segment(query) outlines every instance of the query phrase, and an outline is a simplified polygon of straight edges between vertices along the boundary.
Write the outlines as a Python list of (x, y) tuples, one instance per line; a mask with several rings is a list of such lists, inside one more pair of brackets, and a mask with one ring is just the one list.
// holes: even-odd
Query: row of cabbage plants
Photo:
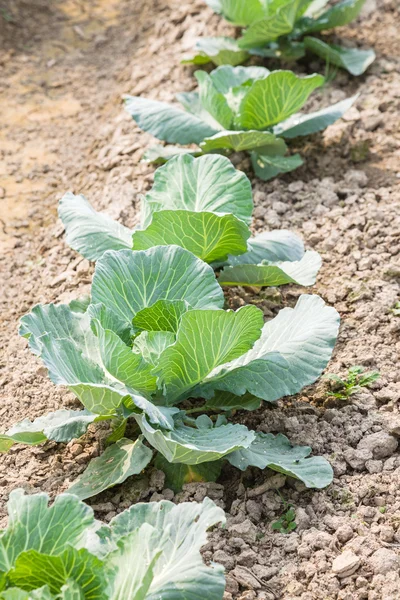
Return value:
[(126, 108), (141, 128), (169, 144), (193, 145), (197, 147), (157, 146), (147, 151), (144, 159), (165, 164), (156, 170), (152, 189), (141, 200), (140, 226), (132, 230), (93, 209), (85, 197), (67, 192), (58, 204), (69, 246), (95, 264), (90, 297), (79, 297), (68, 304), (37, 305), (21, 319), (20, 333), (47, 368), (52, 381), (72, 391), (82, 403), (82, 410), (61, 410), (16, 424), (0, 436), (0, 451), (6, 452), (16, 444), (35, 445), (51, 440), (66, 443), (85, 434), (89, 425), (109, 420), (111, 432), (104, 450), (50, 507), (46, 494), (27, 496), (20, 489), (12, 492), (9, 503), (9, 526), (0, 533), (0, 598), (7, 600), (104, 600), (181, 600), (202, 597), (221, 600), (224, 589), (223, 569), (218, 565), (204, 566), (199, 552), (209, 527), (224, 521), (224, 512), (207, 499), (201, 504), (139, 503), (115, 517), (108, 525), (99, 523), (83, 501), (152, 467), (165, 471), (166, 486), (177, 492), (189, 481), (216, 481), (227, 462), (243, 472), (250, 466), (278, 471), (302, 481), (307, 488), (323, 488), (332, 481), (332, 467), (324, 457), (312, 456), (310, 447), (293, 446), (284, 435), (253, 431), (237, 421), (237, 411), (253, 411), (314, 383), (329, 361), (338, 334), (339, 314), (317, 295), (301, 294), (295, 306), (283, 308), (274, 319), (264, 322), (264, 312), (251, 303), (234, 311), (227, 308), (223, 289), (229, 286), (313, 285), (322, 262), (318, 252), (306, 251), (301, 238), (288, 230), (277, 230), (251, 235), (253, 204), (251, 184), (245, 173), (235, 169), (227, 156), (236, 151), (249, 151), (255, 173), (264, 180), (294, 169), (303, 162), (299, 155), (287, 154), (290, 139), (320, 131), (342, 116), (356, 97), (308, 114), (299, 113), (312, 91), (325, 83), (321, 75), (299, 77), (290, 71), (272, 71), (260, 66), (237, 66), (252, 56), (301, 57), (308, 48), (349, 69), (349, 53), (306, 35), (346, 23), (358, 14), (363, 1), (346, 0), (323, 12), (326, 2), (304, 0), (252, 1), (208, 0), (212, 8), (245, 31), (241, 39), (209, 38), (200, 42), (192, 63), (220, 65), (212, 72), (197, 71), (198, 90), (177, 95), (183, 108), (139, 97), (127, 97)]

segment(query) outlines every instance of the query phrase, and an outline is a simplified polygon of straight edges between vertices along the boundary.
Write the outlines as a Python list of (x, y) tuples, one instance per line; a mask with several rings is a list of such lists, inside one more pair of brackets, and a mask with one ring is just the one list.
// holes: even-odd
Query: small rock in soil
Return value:
[(391, 550), (387, 548), (380, 548), (374, 552), (370, 558), (368, 559), (368, 563), (372, 570), (374, 574), (386, 574), (392, 571), (398, 571), (400, 563), (399, 557), (394, 550)]
[(332, 570), (338, 577), (343, 578), (347, 577), (351, 575), (357, 570), (361, 563), (360, 557), (356, 555), (351, 551), (346, 551), (334, 559), (332, 566)]
[(358, 444), (357, 449), (362, 452), (372, 453), (373, 458), (378, 460), (389, 457), (396, 451), (398, 444), (397, 439), (384, 431), (380, 431), (363, 437)]

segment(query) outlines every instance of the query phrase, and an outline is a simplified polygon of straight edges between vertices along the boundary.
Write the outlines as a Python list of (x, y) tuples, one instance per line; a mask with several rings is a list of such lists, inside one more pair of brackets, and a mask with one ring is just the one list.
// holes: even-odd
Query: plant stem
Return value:
[(202, 405), (201, 407), (196, 407), (185, 411), (187, 415), (188, 414), (191, 414), (201, 412), (205, 410), (208, 411), (213, 411), (218, 409), (207, 408), (206, 405)]

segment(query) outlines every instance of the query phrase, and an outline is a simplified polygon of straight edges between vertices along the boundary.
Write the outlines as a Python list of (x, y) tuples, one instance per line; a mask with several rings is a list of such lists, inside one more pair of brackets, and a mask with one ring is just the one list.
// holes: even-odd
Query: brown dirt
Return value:
[[(355, 79), (342, 72), (312, 101), (314, 105), (337, 101), (357, 91), (361, 94), (356, 105), (341, 122), (300, 145), (307, 162), (299, 171), (267, 183), (253, 180), (256, 207), (254, 226), (256, 230), (283, 227), (301, 232), (309, 246), (322, 253), (324, 266), (314, 290), (335, 306), (343, 316), (340, 338), (328, 371), (343, 374), (355, 363), (379, 370), (382, 376), (372, 389), (352, 398), (351, 404), (327, 404), (324, 384), (316, 384), (299, 395), (239, 418), (262, 431), (285, 432), (293, 443), (306, 444), (332, 461), (336, 475), (333, 484), (321, 492), (306, 491), (300, 483), (276, 475), (267, 491), (256, 490), (272, 474), (251, 470), (242, 476), (228, 468), (218, 484), (191, 484), (176, 500), (209, 495), (228, 510), (228, 528), (212, 533), (204, 556), (224, 563), (228, 572), (226, 598), (305, 600), (394, 600), (400, 598), (400, 453), (395, 448), (400, 430), (399, 319), (389, 311), (399, 297), (400, 257), (400, 73), (399, 10), (396, 0), (368, 0), (359, 24), (337, 31), (339, 36), (376, 49), (379, 58), (364, 77)], [(197, 35), (231, 32), (201, 1), (154, 0), (28, 1), (1, 3), (0, 31), (1, 99), (1, 198), (0, 267), (2, 275), (0, 413), (4, 430), (16, 421), (77, 403), (69, 393), (55, 387), (17, 334), (18, 319), (36, 303), (67, 300), (88, 291), (92, 266), (67, 247), (56, 219), (57, 200), (68, 189), (84, 194), (98, 207), (130, 226), (135, 222), (137, 195), (150, 187), (154, 170), (138, 161), (149, 139), (121, 112), (121, 94), (135, 93), (170, 101), (175, 92), (194, 88), (191, 71), (180, 66), (178, 61)], [(31, 449), (16, 446), (0, 460), (1, 516), (10, 490), (20, 486), (32, 492), (46, 489), (53, 495), (65, 490), (98, 451), (104, 431), (99, 427), (87, 435), (80, 454), (73, 457), (68, 446), (51, 443)], [(98, 513), (107, 520), (134, 501), (170, 497), (158, 472), (149, 479), (133, 479), (93, 500)], [(296, 508), (298, 528), (288, 535), (272, 532), (270, 524), (282, 514), (283, 506), (281, 496)], [(347, 549), (360, 558), (356, 571), (345, 577), (337, 577), (334, 560)], [(233, 305), (260, 300), (237, 289), (230, 294)], [(302, 290), (290, 286), (282, 290), (282, 302), (292, 304)], [(296, 66), (297, 71), (324, 69), (321, 63)], [(247, 168), (247, 160), (238, 157), (239, 166)], [(264, 305), (267, 316), (271, 304)]]

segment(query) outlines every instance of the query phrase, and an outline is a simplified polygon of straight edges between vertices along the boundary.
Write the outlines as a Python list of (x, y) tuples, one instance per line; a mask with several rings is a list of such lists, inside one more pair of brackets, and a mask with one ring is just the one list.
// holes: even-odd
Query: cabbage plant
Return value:
[(207, 4), (215, 11), (237, 27), (245, 28), (243, 34), (238, 40), (227, 37), (211, 37), (199, 39), (196, 45), (197, 54), (183, 63), (202, 65), (211, 62), (218, 66), (223, 64), (238, 65), (249, 59), (251, 55), (283, 59), (289, 61), (300, 59), (308, 52), (315, 54), (323, 59), (329, 64), (343, 68), (353, 75), (361, 75), (376, 58), (373, 49), (364, 50), (339, 46), (314, 35), (348, 24), (359, 15), (365, 0), (344, 0), (328, 7), (329, 0), (206, 0)]
[(145, 250), (158, 245), (179, 245), (220, 270), (218, 282), (222, 285), (239, 285), (268, 286), (296, 283), (307, 286), (314, 284), (321, 262), (319, 254), (314, 251), (304, 251), (304, 245), (297, 235), (285, 230), (265, 232), (250, 238), (250, 229), (253, 207), (251, 184), (245, 174), (235, 169), (226, 157), (215, 155), (208, 155), (196, 158), (186, 154), (174, 158), (155, 172), (153, 188), (142, 198), (140, 225), (133, 231), (104, 215), (95, 211), (84, 197), (68, 193), (60, 200), (59, 215), (65, 227), (67, 241), (71, 247), (90, 260), (98, 260), (106, 250), (127, 248), (135, 250)]
[[(263, 67), (233, 67), (228, 65), (219, 67), (209, 74), (203, 71), (196, 71), (195, 76), (198, 82), (198, 91), (181, 93), (176, 96), (184, 110), (175, 105), (139, 97), (128, 96), (125, 101), (125, 108), (141, 129), (170, 144), (197, 144), (199, 149), (186, 149), (187, 153), (198, 155), (202, 153), (231, 153), (235, 151), (249, 151), (256, 176), (266, 181), (279, 174), (294, 170), (303, 163), (299, 154), (287, 155), (287, 140), (321, 131), (341, 117), (357, 98), (352, 97), (318, 111), (306, 114), (299, 112), (313, 91), (324, 84), (324, 77), (316, 74), (300, 78), (290, 71), (280, 70), (271, 72)], [(161, 162), (183, 152), (181, 147), (157, 146), (150, 149), (144, 156), (145, 160)]]
[(308, 458), (310, 447), (292, 447), (285, 436), (251, 431), (246, 426), (232, 421), (232, 410), (255, 410), (263, 402), (274, 402), (284, 396), (295, 394), (318, 378), (330, 358), (338, 330), (339, 315), (318, 296), (302, 295), (294, 308), (285, 308), (272, 320), (264, 324), (263, 312), (254, 305), (245, 306), (236, 311), (223, 309), (224, 297), (211, 266), (177, 245), (151, 247), (147, 250), (107, 250), (96, 264), (90, 298), (77, 300), (68, 305), (39, 305), (21, 319), (20, 334), (26, 338), (33, 353), (42, 358), (53, 383), (67, 387), (83, 404), (84, 410), (60, 410), (32, 421), (25, 419), (0, 436), (0, 447), (4, 452), (15, 443), (38, 444), (49, 439), (64, 443), (82, 436), (90, 423), (101, 420), (111, 420), (113, 442), (101, 456), (93, 460), (79, 480), (69, 490), (83, 500), (140, 472), (155, 458), (157, 466), (166, 471), (168, 488), (179, 489), (183, 482), (217, 479), (223, 458), (243, 471), (251, 464), (262, 469), (268, 467), (300, 479), (309, 487), (325, 487), (332, 479), (332, 468), (323, 457)]
[(184, 503), (177, 505), (167, 501), (136, 504), (113, 518), (108, 525), (95, 520), (93, 510), (72, 494), (60, 494), (50, 507), (48, 494), (25, 495), (24, 490), (18, 489), (11, 492), (8, 504), (9, 520), (7, 528), (0, 532), (0, 567), (1, 575), (0, 600), (159, 600), (184, 600), (197, 598), (199, 588), (206, 598), (222, 600), (225, 586), (224, 569), (218, 564), (204, 565), (199, 549), (206, 543), (206, 531), (212, 526), (225, 521), (224, 511), (207, 498), (201, 503)]

